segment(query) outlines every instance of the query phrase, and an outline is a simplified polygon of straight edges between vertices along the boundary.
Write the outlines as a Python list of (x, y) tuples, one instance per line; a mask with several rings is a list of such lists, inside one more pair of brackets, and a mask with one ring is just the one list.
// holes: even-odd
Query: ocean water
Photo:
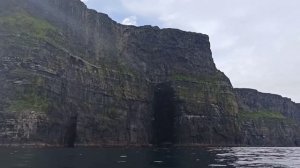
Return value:
[(72, 148), (0, 148), (0, 168), (189, 168), (238, 167), (242, 168), (246, 167), (285, 168), (300, 168), (300, 148), (249, 148), (238, 147), (234, 148)]

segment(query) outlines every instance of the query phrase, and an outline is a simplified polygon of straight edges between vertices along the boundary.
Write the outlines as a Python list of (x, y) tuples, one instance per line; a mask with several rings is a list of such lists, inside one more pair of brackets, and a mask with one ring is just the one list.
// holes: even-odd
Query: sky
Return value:
[(299, 8), (300, 4), (300, 0), (195, 0), (81, 0), (90, 8), (109, 15), (114, 20), (120, 23), (139, 26), (146, 25), (158, 26), (162, 28), (175, 28), (209, 35), (214, 60), (218, 69), (224, 72), (230, 79), (234, 87), (241, 88), (251, 88), (256, 89), (262, 92), (278, 94), (290, 98), (294, 101), (300, 103), (300, 60), (300, 12)]

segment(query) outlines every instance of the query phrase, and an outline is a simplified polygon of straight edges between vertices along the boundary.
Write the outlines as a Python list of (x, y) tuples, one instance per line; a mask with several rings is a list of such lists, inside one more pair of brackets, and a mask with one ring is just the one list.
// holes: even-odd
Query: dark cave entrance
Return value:
[(168, 83), (164, 83), (156, 86), (154, 93), (154, 102), (153, 106), (154, 110), (153, 131), (153, 144), (158, 146), (171, 145), (175, 142), (174, 130), (175, 110), (176, 110), (175, 97), (174, 91), (170, 84)]
[(75, 144), (77, 133), (77, 116), (72, 116), (67, 123), (65, 135), (64, 140), (64, 146), (67, 147), (71, 147), (71, 148), (75, 146)]

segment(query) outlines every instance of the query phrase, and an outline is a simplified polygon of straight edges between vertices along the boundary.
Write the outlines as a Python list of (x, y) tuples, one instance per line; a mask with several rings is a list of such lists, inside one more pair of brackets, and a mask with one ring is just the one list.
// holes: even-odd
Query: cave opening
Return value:
[(176, 108), (175, 95), (174, 90), (169, 83), (164, 83), (156, 86), (154, 92), (154, 102), (153, 107), (154, 111), (153, 130), (153, 144), (159, 146), (171, 145), (174, 144), (175, 140), (174, 130), (175, 118), (175, 112)]
[(73, 148), (75, 145), (76, 138), (77, 134), (77, 116), (72, 116), (67, 123), (67, 124), (64, 140), (64, 145), (65, 147), (69, 147)]

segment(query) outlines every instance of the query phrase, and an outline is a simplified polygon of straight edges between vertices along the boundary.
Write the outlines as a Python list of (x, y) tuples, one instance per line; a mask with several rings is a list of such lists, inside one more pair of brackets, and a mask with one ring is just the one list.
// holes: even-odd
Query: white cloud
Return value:
[(124, 19), (123, 18), (122, 24), (127, 25), (135, 25), (136, 27), (137, 23), (137, 17), (135, 16), (131, 16), (129, 17), (128, 17)]

